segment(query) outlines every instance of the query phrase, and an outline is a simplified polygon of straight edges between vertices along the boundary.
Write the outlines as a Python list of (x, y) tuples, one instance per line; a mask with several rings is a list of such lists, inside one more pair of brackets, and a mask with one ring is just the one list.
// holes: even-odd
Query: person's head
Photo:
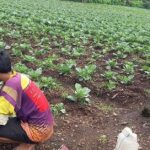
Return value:
[(1, 49), (0, 50), (0, 80), (4, 81), (11, 72), (12, 70), (11, 65), (11, 61), (9, 55), (6, 51), (7, 50)]

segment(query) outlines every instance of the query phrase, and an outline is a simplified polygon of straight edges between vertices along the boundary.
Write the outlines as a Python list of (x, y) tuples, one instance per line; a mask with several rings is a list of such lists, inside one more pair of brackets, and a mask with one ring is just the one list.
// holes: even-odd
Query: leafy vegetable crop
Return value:
[[(50, 87), (55, 87), (57, 90), (57, 82), (50, 75), (54, 76), (57, 71), (61, 74), (68, 74), (71, 79), (75, 77), (78, 80), (85, 83), (87, 87), (105, 84), (99, 88), (102, 88), (112, 90), (123, 84), (128, 85), (135, 83), (136, 75), (140, 73), (145, 77), (149, 77), (150, 75), (149, 63), (150, 57), (150, 14), (148, 10), (143, 10), (143, 9), (104, 5), (84, 4), (70, 2), (66, 2), (58, 0), (42, 0), (40, 1), (36, 0), (32, 1), (28, 0), (0, 0), (1, 5), (0, 12), (0, 48), (8, 49), (14, 61), (14, 68), (20, 72), (29, 74), (32, 78), (36, 80), (42, 88), (46, 90)], [(42, 73), (37, 69), (42, 68)], [(55, 71), (54, 75), (51, 71)], [(33, 64), (35, 64), (33, 69)]]

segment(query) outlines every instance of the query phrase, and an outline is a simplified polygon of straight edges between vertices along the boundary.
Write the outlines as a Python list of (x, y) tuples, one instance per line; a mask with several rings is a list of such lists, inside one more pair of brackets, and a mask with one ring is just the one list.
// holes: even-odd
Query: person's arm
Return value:
[(8, 101), (7, 100), (4, 96), (0, 96), (0, 125), (6, 125), (7, 121), (8, 121), (9, 117), (11, 117), (15, 116), (14, 106)]
[(9, 117), (14, 117), (15, 115), (14, 106), (9, 102), (13, 102), (15, 100), (16, 96), (16, 91), (12, 88), (8, 86), (6, 86), (4, 85), (0, 92), (0, 125), (6, 125), (7, 121), (8, 121)]
[[(9, 117), (14, 116), (15, 116), (14, 106), (11, 104), (15, 103), (13, 104), (15, 105), (16, 102), (19, 96), (18, 97), (19, 93), (17, 92), (17, 88), (14, 87), (15, 83), (12, 84), (8, 83), (6, 84), (5, 84), (0, 92), (0, 125), (5, 125), (7, 122)], [(23, 90), (28, 86), (30, 82), (29, 78), (25, 75), (21, 75), (21, 87)]]

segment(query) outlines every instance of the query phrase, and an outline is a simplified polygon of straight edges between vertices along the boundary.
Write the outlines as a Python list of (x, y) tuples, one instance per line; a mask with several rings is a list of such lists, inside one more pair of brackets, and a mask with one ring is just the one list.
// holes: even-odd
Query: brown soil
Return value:
[[(57, 150), (63, 143), (71, 150), (113, 150), (116, 144), (117, 136), (122, 129), (127, 126), (131, 127), (138, 136), (140, 146), (142, 150), (150, 150), (150, 127), (144, 125), (147, 123), (150, 123), (150, 118), (145, 118), (141, 116), (141, 112), (144, 106), (150, 104), (150, 91), (147, 89), (150, 89), (150, 80), (140, 73), (136, 72), (133, 84), (129, 85), (130, 86), (119, 85), (117, 89), (111, 92), (101, 89), (99, 84), (104, 81), (100, 75), (100, 71), (95, 73), (93, 81), (85, 82), (80, 82), (74, 73), (65, 76), (59, 75), (59, 71), (49, 70), (44, 70), (43, 72), (45, 76), (51, 76), (57, 78), (64, 88), (68, 92), (74, 89), (74, 84), (77, 82), (82, 83), (83, 86), (86, 86), (92, 89), (91, 96), (92, 103), (89, 105), (81, 105), (76, 103), (72, 103), (60, 98), (60, 94), (56, 91), (46, 92), (46, 94), (51, 103), (64, 102), (66, 108), (67, 114), (55, 117), (56, 124), (55, 128), (55, 132), (52, 138), (46, 142), (42, 144), (36, 145), (36, 150)], [(16, 145), (5, 144), (0, 145), (0, 150), (10, 150)], [(81, 61), (84, 57), (82, 59), (78, 59), (78, 66), (83, 66), (83, 63), (86, 63), (87, 60)], [(97, 66), (101, 66), (104, 64), (102, 60), (96, 62)], [(28, 64), (28, 66), (34, 68), (33, 64)], [(111, 109), (108, 107), (111, 106)], [(9, 44), (11, 43), (9, 40)]]

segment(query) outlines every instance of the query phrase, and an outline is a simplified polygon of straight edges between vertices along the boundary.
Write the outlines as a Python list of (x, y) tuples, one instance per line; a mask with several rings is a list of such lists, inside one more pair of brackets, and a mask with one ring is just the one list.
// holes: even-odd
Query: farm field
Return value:
[[(127, 126), (131, 127), (138, 136), (141, 150), (150, 150), (150, 127), (145, 126), (150, 123), (150, 119), (142, 117), (141, 112), (145, 105), (150, 105), (150, 11), (143, 9), (107, 5), (85, 4), (55, 0), (36, 0), (32, 1), (28, 0), (0, 0), (0, 48), (4, 47), (10, 52), (13, 63), (14, 70), (27, 74), (42, 88), (52, 106), (52, 110), (55, 116), (56, 125), (55, 129), (55, 133), (52, 139), (43, 144), (37, 145), (35, 150), (57, 150), (63, 143), (71, 150), (113, 150), (115, 146), (118, 134), (123, 128)], [(14, 145), (8, 145), (0, 144), (0, 150), (11, 150)]]

